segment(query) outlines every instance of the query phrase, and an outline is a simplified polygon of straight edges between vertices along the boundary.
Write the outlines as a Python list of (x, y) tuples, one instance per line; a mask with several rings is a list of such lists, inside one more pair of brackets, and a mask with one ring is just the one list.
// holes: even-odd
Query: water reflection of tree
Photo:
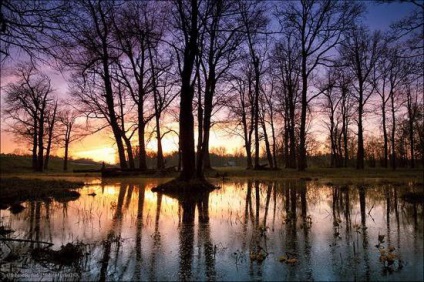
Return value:
[[(29, 230), (27, 238), (31, 241), (30, 246), (31, 249), (35, 248), (44, 247), (40, 245), (40, 241), (52, 242), (53, 238), (52, 237), (52, 233), (50, 221), (51, 219), (51, 200), (46, 200), (44, 201), (33, 201), (29, 203), (30, 208), (29, 217)], [(43, 203), (45, 212), (44, 217), (42, 211)]]
[(161, 248), (161, 236), (159, 228), (160, 216), (163, 195), (160, 192), (157, 196), (156, 211), (154, 228), (153, 239), (153, 247), (151, 252), (150, 263), (149, 280), (153, 281), (158, 279), (157, 278), (156, 272), (157, 268), (157, 255), (159, 252)]
[(100, 274), (99, 281), (106, 281), (108, 276), (108, 270), (111, 257), (112, 247), (113, 242), (116, 244), (115, 260), (115, 268), (121, 268), (121, 265), (118, 266), (119, 256), (120, 253), (119, 250), (121, 247), (121, 238), (123, 211), (123, 207), (124, 203), (125, 195), (127, 191), (128, 185), (124, 183), (121, 183), (117, 201), (111, 227), (107, 234), (106, 239), (102, 241), (104, 251), (103, 256), (101, 261)]
[[(41, 241), (40, 236), (41, 228), (40, 224), (41, 220), (41, 202), (39, 201), (33, 201), (31, 202), (30, 203), (30, 222), (29, 239), (33, 241), (34, 242), (31, 242), (30, 248), (37, 248), (41, 246), (38, 242), (40, 242)], [(34, 245), (35, 242), (35, 247)]]
[(137, 211), (136, 230), (136, 234), (135, 249), (136, 254), (135, 258), (136, 258), (134, 277), (134, 280), (141, 280), (142, 266), (142, 239), (143, 217), (144, 208), (145, 192), (145, 187), (140, 185), (138, 190), (139, 192), (138, 196)]
[[(312, 222), (310, 215), (308, 215), (307, 182), (303, 181), (285, 181), (283, 188), (283, 195), (285, 195), (285, 209), (286, 213), (285, 226), (286, 237), (284, 246), (287, 258), (298, 258), (301, 256), (304, 261), (298, 262), (304, 266), (302, 273), (305, 280), (313, 280), (313, 268), (311, 267), (311, 253), (310, 230)], [(288, 268), (287, 275), (285, 278), (289, 280), (298, 279), (300, 268), (297, 264), (292, 267)], [(300, 219), (301, 217), (300, 230), (298, 227), (298, 204), (300, 204)], [(302, 233), (298, 233), (301, 229)], [(302, 234), (304, 238), (300, 238)]]
[(197, 206), (198, 216), (198, 264), (199, 262), (198, 269), (200, 269), (203, 261), (202, 256), (204, 256), (205, 275), (207, 280), (216, 280), (215, 259), (215, 255), (214, 244), (212, 243), (209, 222), (209, 192), (202, 192), (194, 195), (170, 195), (178, 200), (182, 213), (181, 223), (179, 227), (179, 280), (184, 281), (195, 279), (192, 272), (194, 253), (195, 229), (195, 212)]
[[(319, 226), (316, 222), (323, 219), (318, 217), (326, 203), (323, 198), (328, 199), (329, 217), (339, 221), (338, 231), (342, 237), (337, 239), (330, 233), (328, 241), (339, 244), (335, 248), (330, 247), (330, 259), (333, 264), (333, 274), (338, 278), (350, 277), (359, 280), (373, 279), (380, 276), (375, 271), (383, 271), (385, 266), (378, 261), (377, 231), (386, 236), (385, 249), (390, 245), (396, 246), (396, 252), (410, 260), (417, 259), (417, 254), (411, 254), (410, 250), (421, 250), (423, 205), (404, 202), (401, 197), (403, 187), (391, 185), (359, 185), (353, 184), (330, 187), (322, 187), (314, 183), (294, 181), (289, 182), (259, 182), (251, 181), (236, 189), (242, 192), (241, 208), (236, 212), (231, 208), (239, 224), (237, 229), (245, 235), (237, 237), (237, 241), (244, 246), (242, 250), (247, 255), (244, 263), (248, 263), (248, 252), (258, 244), (265, 249), (270, 249), (270, 256), (263, 263), (251, 262), (250, 267), (252, 279), (270, 278), (269, 271), (278, 257), (284, 255), (286, 250), (299, 259), (297, 264), (279, 266), (283, 274), (282, 279), (316, 279), (320, 272), (315, 270), (314, 265), (321, 265), (321, 257), (311, 257), (311, 246), (316, 246), (314, 240), (323, 238), (317, 233), (331, 230), (332, 222), (324, 220), (323, 225)], [(106, 228), (106, 235), (100, 243), (95, 243), (90, 253), (90, 272), (85, 274), (96, 280), (122, 279), (137, 280), (159, 280), (168, 274), (161, 274), (161, 266), (169, 266), (168, 262), (162, 263), (161, 248), (168, 250), (161, 237), (161, 209), (166, 209), (162, 194), (157, 193), (156, 206), (152, 210), (152, 222), (147, 209), (145, 188), (126, 184), (117, 187), (113, 205), (112, 222), (98, 233), (103, 235)], [(209, 200), (200, 200), (189, 203), (180, 203), (179, 243), (178, 248), (183, 251), (179, 255), (180, 279), (215, 279), (220, 273), (216, 267), (215, 254), (216, 248), (211, 238), (216, 230), (211, 230), (209, 223)], [(80, 229), (73, 229), (72, 223), (75, 219), (86, 224), (86, 210), (80, 212), (81, 208), (86, 208), (85, 203), (90, 203), (87, 199), (79, 205), (68, 205), (61, 203), (29, 202), (23, 213), (14, 217), (25, 222), (25, 239), (46, 241), (51, 235), (49, 219), (51, 223), (53, 235), (64, 236), (62, 242), (67, 243), (65, 236), (75, 239)], [(92, 198), (101, 208), (110, 210), (109, 202), (98, 197)], [(132, 234), (123, 241), (118, 239), (128, 226), (122, 224), (129, 221)], [(261, 235), (260, 227), (274, 227), (273, 215), (277, 214), (276, 233), (270, 228), (264, 232), (268, 239)], [(218, 246), (217, 260), (232, 243)], [(61, 212), (69, 209), (69, 219), (61, 218)], [(128, 219), (128, 212), (132, 207), (134, 211), (133, 218)], [(313, 220), (312, 228), (307, 228), (309, 215)], [(249, 265), (239, 265), (245, 270), (249, 271)], [(86, 239), (86, 231), (83, 230), (82, 240)], [(67, 268), (61, 272), (68, 271), (78, 271)], [(146, 237), (146, 230), (152, 230)], [(56, 224), (62, 220), (63, 226)], [(63, 228), (61, 233), (57, 233), (59, 228)], [(326, 250), (322, 254), (329, 254)], [(403, 232), (409, 230), (408, 234)], [(99, 272), (103, 273), (101, 278)]]

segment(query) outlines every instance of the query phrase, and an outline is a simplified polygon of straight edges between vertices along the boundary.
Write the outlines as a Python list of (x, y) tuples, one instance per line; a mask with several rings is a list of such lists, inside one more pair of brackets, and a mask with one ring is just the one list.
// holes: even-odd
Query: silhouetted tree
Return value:
[(358, 110), (357, 114), (358, 132), (357, 165), (356, 165), (357, 169), (364, 169), (364, 158), (365, 154), (364, 149), (363, 125), (364, 107), (374, 91), (372, 76), (377, 60), (381, 56), (382, 46), (382, 35), (378, 32), (374, 32), (372, 35), (365, 27), (356, 27), (344, 36), (346, 37), (340, 52), (344, 58), (345, 62), (349, 67), (355, 79), (354, 87), (357, 94), (357, 104)]
[(87, 109), (87, 114), (97, 118), (105, 119), (113, 134), (118, 150), (119, 161), (121, 168), (127, 168), (124, 143), (122, 137), (123, 132), (120, 127), (123, 117), (118, 114), (116, 106), (118, 102), (113, 88), (112, 73), (112, 67), (120, 55), (117, 50), (113, 33), (113, 20), (121, 3), (117, 1), (81, 0), (72, 3), (71, 10), (60, 18), (66, 30), (55, 35), (54, 39), (57, 43), (53, 51), (56, 59), (60, 62), (62, 66), (74, 73), (74, 79), (79, 85), (77, 90), (73, 92), (75, 98), (79, 98), (79, 103)]
[(76, 141), (81, 139), (90, 133), (84, 129), (82, 125), (76, 122), (80, 116), (80, 113), (74, 109), (73, 109), (68, 106), (62, 105), (59, 112), (57, 119), (58, 121), (60, 141), (63, 142), (64, 153), (64, 157), (63, 170), (67, 172), (68, 168), (69, 148), (70, 144)]
[(301, 105), (298, 164), (298, 168), (301, 172), (307, 168), (306, 157), (307, 153), (306, 142), (306, 119), (309, 103), (317, 95), (308, 95), (309, 79), (319, 65), (325, 64), (329, 61), (328, 52), (334, 48), (341, 41), (343, 32), (351, 28), (353, 24), (362, 10), (361, 4), (348, 1), (336, 1), (326, 0), (324, 1), (311, 1), (289, 2), (278, 11), (278, 16), (281, 18), (282, 28), (293, 31), (294, 40), (298, 40), (301, 51), (301, 80), (302, 84), (301, 91)]
[(54, 44), (49, 39), (56, 31), (61, 30), (60, 22), (56, 21), (59, 16), (67, 12), (69, 7), (70, 2), (61, 0), (53, 1), (43, 1), (23, 0), (19, 1), (9, 0), (2, 0), (0, 4), (0, 62), (3, 64), (8, 57), (14, 57), (22, 51), (31, 58), (41, 58), (43, 53), (49, 53), (49, 49)]
[(280, 96), (284, 121), (284, 152), (285, 168), (297, 168), (297, 141), (296, 128), (298, 124), (298, 106), (300, 98), (300, 82), (301, 58), (299, 42), (293, 37), (292, 32), (288, 32), (283, 35), (276, 44), (273, 54), (273, 66), (276, 70), (276, 75), (278, 75)]
[(180, 102), (179, 125), (179, 132), (180, 148), (182, 155), (182, 170), (180, 174), (179, 179), (183, 181), (189, 181), (196, 177), (203, 178), (203, 174), (202, 170), (198, 170), (196, 174), (195, 163), (194, 125), (193, 109), (194, 87), (194, 82), (192, 78), (195, 66), (195, 59), (198, 53), (199, 21), (199, 4), (197, 0), (185, 1), (181, 0), (177, 0), (172, 11), (175, 18), (175, 23), (177, 27), (178, 36), (177, 40), (181, 40), (181, 44), (178, 48), (177, 57), (179, 65), (181, 80)]
[(158, 91), (158, 77), (163, 73), (163, 69), (162, 65), (169, 65), (169, 59), (164, 59), (170, 54), (166, 54), (158, 61), (156, 55), (160, 49), (165, 47), (160, 43), (164, 34), (166, 28), (165, 19), (168, 14), (166, 3), (141, 2), (128, 2), (118, 13), (117, 17), (114, 18), (114, 35), (118, 43), (118, 48), (122, 50), (123, 56), (119, 60), (117, 65), (119, 69), (118, 79), (123, 86), (128, 89), (130, 96), (135, 104), (137, 120), (138, 146), (138, 152), (139, 168), (143, 170), (147, 169), (146, 156), (146, 142), (145, 137), (147, 124), (158, 115), (157, 101)]
[(395, 102), (399, 98), (402, 85), (410, 71), (410, 65), (406, 63), (405, 59), (402, 58), (402, 52), (400, 46), (392, 46), (383, 50), (380, 63), (378, 65), (379, 77), (381, 81), (381, 85), (377, 86), (376, 88), (382, 99), (382, 115), (383, 119), (384, 145), (385, 152), (384, 161), (385, 167), (387, 167), (387, 160), (388, 156), (387, 153), (388, 143), (386, 124), (386, 103), (389, 102), (392, 122), (390, 143), (391, 141), (391, 167), (396, 170), (395, 131), (396, 133), (396, 118), (395, 114), (397, 109)]
[(410, 164), (411, 168), (415, 168), (416, 153), (420, 154), (422, 159), (424, 154), (423, 147), (417, 144), (423, 144), (424, 139), (423, 120), (423, 99), (421, 90), (423, 89), (423, 84), (420, 76), (416, 77), (412, 76), (407, 82), (405, 86), (405, 97), (406, 101), (405, 105), (407, 112), (406, 116), (407, 118), (408, 129), (407, 129), (409, 141), (410, 151)]
[(50, 156), (51, 149), (53, 145), (54, 140), (53, 140), (56, 136), (55, 132), (57, 117), (57, 110), (58, 104), (57, 100), (54, 100), (47, 110), (46, 120), (47, 130), (47, 144), (44, 162), (44, 169), (48, 169), (48, 167)]
[(253, 81), (253, 90), (252, 88), (253, 98), (252, 110), (254, 114), (253, 119), (254, 138), (255, 142), (254, 144), (255, 152), (253, 164), (253, 169), (260, 169), (261, 167), (259, 161), (260, 152), (259, 127), (259, 119), (260, 113), (259, 103), (261, 91), (260, 92), (261, 84), (261, 78), (263, 71), (265, 56), (267, 51), (266, 44), (266, 38), (261, 38), (261, 35), (265, 32), (268, 21), (265, 12), (265, 8), (264, 6), (254, 2), (239, 2), (240, 4), (241, 21), (246, 38), (246, 46), (253, 72), (252, 82)]
[(23, 65), (17, 67), (15, 74), (17, 78), (16, 82), (9, 83), (5, 88), (6, 97), (5, 100), (6, 106), (3, 112), (7, 121), (10, 120), (12, 124), (9, 124), (10, 130), (18, 137), (22, 137), (30, 143), (32, 147), (32, 169), (39, 171), (43, 171), (44, 167), (44, 158), (45, 154), (44, 149), (44, 140), (46, 132), (45, 128), (49, 109), (54, 109), (54, 102), (53, 91), (49, 77), (39, 71), (31, 64)]
[(199, 61), (201, 70), (201, 74), (204, 82), (204, 91), (203, 103), (199, 102), (199, 109), (201, 114), (198, 116), (199, 122), (199, 129), (198, 144), (200, 144), (197, 157), (197, 169), (211, 168), (209, 156), (209, 146), (210, 132), (212, 125), (212, 117), (216, 102), (217, 89), (219, 85), (224, 79), (229, 69), (239, 58), (238, 47), (242, 40), (241, 26), (238, 21), (240, 15), (237, 1), (208, 0), (206, 3), (206, 16), (203, 20), (203, 26), (200, 32), (200, 56)]
[[(253, 86), (253, 71), (251, 65), (246, 62), (245, 64), (241, 64), (240, 68), (236, 71), (235, 71), (230, 80), (231, 84), (231, 88), (235, 94), (231, 102), (232, 107), (229, 113), (231, 120), (235, 120), (236, 127), (231, 133), (239, 135), (243, 139), (246, 156), (246, 169), (253, 169), (252, 148), (252, 136), (254, 129), (254, 117), (255, 111), (254, 107)], [(239, 129), (241, 126), (241, 134)]]

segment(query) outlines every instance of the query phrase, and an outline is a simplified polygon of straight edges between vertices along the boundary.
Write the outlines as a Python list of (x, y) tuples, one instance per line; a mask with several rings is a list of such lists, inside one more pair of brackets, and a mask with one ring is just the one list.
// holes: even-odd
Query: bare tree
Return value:
[(203, 102), (199, 101), (199, 108), (200, 112), (199, 119), (199, 148), (197, 156), (197, 169), (211, 168), (209, 156), (209, 142), (210, 130), (212, 126), (212, 116), (216, 101), (216, 97), (217, 87), (223, 79), (231, 66), (235, 63), (238, 58), (237, 48), (242, 39), (241, 27), (238, 21), (239, 15), (237, 1), (224, 1), (220, 0), (216, 1), (208, 0), (205, 7), (206, 11), (205, 16), (202, 20), (204, 22), (202, 30), (200, 32), (200, 47), (199, 62), (203, 76), (204, 84), (204, 91), (198, 91), (198, 94), (204, 93)]
[[(279, 109), (278, 100), (279, 96), (277, 92), (278, 90), (277, 84), (278, 78), (274, 72), (271, 68), (268, 69), (269, 74), (266, 77), (266, 82), (262, 89), (263, 93), (263, 98), (261, 101), (262, 112), (261, 121), (263, 129), (265, 142), (268, 161), (269, 165), (271, 169), (278, 169), (277, 152), (277, 135), (276, 131), (278, 130), (276, 126), (278, 118), (277, 112)], [(267, 127), (269, 127), (271, 132), (269, 138), (267, 132), (268, 132)]]
[(24, 137), (32, 146), (32, 166), (34, 170), (43, 171), (44, 167), (44, 159), (45, 153), (44, 149), (45, 130), (49, 107), (54, 108), (54, 103), (53, 90), (51, 86), (50, 78), (40, 72), (31, 64), (22, 65), (17, 66), (15, 74), (17, 78), (16, 82), (8, 84), (5, 88), (6, 98), (5, 100), (6, 104), (4, 111), (5, 119), (11, 121), (10, 128), (12, 132), (18, 136)]
[(332, 0), (318, 1), (312, 0), (310, 1), (290, 2), (278, 11), (283, 29), (292, 30), (295, 38), (299, 43), (301, 50), (301, 79), (302, 83), (301, 92), (301, 107), (298, 168), (301, 172), (307, 168), (306, 157), (306, 131), (308, 106), (310, 102), (316, 95), (308, 96), (308, 88), (310, 78), (319, 65), (325, 64), (329, 62), (328, 52), (334, 48), (341, 40), (343, 32), (351, 27), (357, 17), (361, 12), (362, 8), (360, 4), (349, 1), (330, 1)]
[(337, 78), (335, 73), (332, 69), (327, 72), (327, 80), (325, 81), (319, 86), (320, 90), (323, 94), (323, 100), (322, 107), (323, 111), (327, 114), (329, 120), (326, 124), (329, 131), (330, 147), (330, 167), (337, 167), (341, 166), (341, 152), (338, 141), (339, 132), (339, 123), (340, 121), (337, 116), (337, 111), (342, 100), (341, 95), (339, 96), (336, 90), (336, 83)]
[(73, 108), (68, 105), (70, 104), (62, 101), (60, 110), (57, 117), (58, 125), (59, 129), (58, 130), (59, 139), (64, 149), (64, 156), (63, 171), (68, 171), (69, 147), (73, 142), (80, 140), (86, 136), (90, 134), (90, 132), (84, 128), (83, 124), (79, 123), (78, 119), (82, 117), (80, 112)]
[(261, 76), (263, 72), (267, 49), (266, 42), (267, 44), (267, 38), (261, 38), (261, 35), (264, 34), (268, 21), (265, 15), (265, 7), (253, 2), (240, 2), (240, 6), (241, 20), (246, 38), (246, 45), (252, 66), (253, 72), (253, 80), (254, 84), (253, 93), (253, 101), (252, 110), (254, 113), (254, 133), (255, 141), (254, 145), (255, 151), (253, 169), (261, 169), (259, 161), (260, 152), (259, 127), (259, 120), (260, 112), (259, 103), (261, 91)]
[(9, 0), (1, 0), (0, 4), (0, 62), (3, 64), (9, 56), (15, 57), (19, 52), (23, 52), (31, 58), (40, 58), (42, 53), (48, 53), (52, 43), (49, 39), (56, 31), (61, 29), (59, 22), (55, 20), (67, 11), (70, 3), (67, 1), (43, 1), (23, 0), (19, 1)]
[[(351, 120), (354, 112), (354, 107), (352, 93), (352, 76), (346, 68), (342, 67), (337, 69), (337, 86), (339, 90), (341, 99), (340, 106), (340, 115), (342, 122), (340, 133), (339, 142), (343, 143), (343, 166), (348, 168), (349, 156), (349, 136)], [(341, 149), (342, 145), (338, 145)]]
[[(234, 73), (230, 81), (232, 85), (231, 89), (234, 94), (234, 96), (231, 102), (231, 109), (229, 112), (230, 120), (236, 121), (236, 129), (231, 130), (233, 134), (237, 134), (244, 140), (244, 144), (246, 155), (246, 169), (253, 169), (252, 146), (252, 136), (254, 129), (254, 117), (255, 115), (253, 87), (253, 72), (251, 64), (247, 62), (244, 65), (242, 64), (239, 71)], [(241, 126), (241, 135), (239, 129)]]
[(395, 115), (396, 109), (395, 101), (400, 94), (402, 84), (410, 72), (409, 66), (406, 62), (401, 50), (400, 46), (394, 46), (385, 48), (379, 61), (378, 65), (376, 82), (382, 82), (376, 85), (376, 91), (382, 99), (381, 104), (383, 128), (384, 144), (384, 153), (383, 166), (387, 168), (388, 152), (388, 137), (386, 125), (386, 109), (387, 103), (389, 103), (391, 115), (392, 123), (390, 142), (391, 142), (391, 165), (394, 170), (396, 167), (395, 134), (396, 130), (396, 119)]
[[(151, 81), (154, 105), (154, 110), (155, 128), (157, 144), (157, 162), (156, 167), (158, 171), (165, 169), (165, 160), (162, 145), (162, 139), (169, 131), (162, 132), (161, 118), (163, 113), (179, 94), (174, 88), (175, 84), (175, 76), (172, 72), (173, 62), (173, 55), (160, 44), (162, 38), (166, 36), (165, 25), (161, 24), (167, 16), (169, 11), (168, 9), (163, 9), (161, 15), (162, 16), (151, 17), (150, 20), (145, 17), (146, 21), (152, 30), (156, 26), (161, 26), (162, 28), (152, 33), (156, 36), (150, 36), (146, 37), (147, 48), (149, 57), (149, 65), (151, 72)], [(158, 14), (157, 5), (154, 5), (150, 12), (151, 15)]]
[(365, 154), (364, 149), (363, 124), (364, 107), (374, 91), (373, 83), (371, 77), (377, 61), (381, 55), (382, 47), (382, 35), (378, 32), (374, 32), (372, 35), (365, 27), (356, 27), (346, 35), (346, 39), (340, 51), (346, 63), (349, 67), (356, 81), (354, 87), (357, 94), (357, 105), (358, 111), (357, 115), (358, 133), (357, 164), (357, 169), (364, 169), (364, 158)]
[(285, 168), (297, 168), (297, 146), (296, 129), (298, 122), (298, 106), (300, 98), (300, 84), (301, 58), (299, 42), (293, 38), (292, 32), (288, 32), (277, 42), (273, 52), (272, 64), (276, 71), (276, 75), (278, 75), (280, 98), (280, 102), (282, 109), (284, 121), (284, 150)]
[[(408, 131), (407, 129), (408, 134), (410, 149), (410, 165), (413, 169), (416, 165), (416, 144), (421, 142), (421, 145), (423, 140), (419, 142), (419, 138), (416, 138), (416, 131), (420, 131), (419, 117), (422, 111), (423, 105), (423, 99), (421, 90), (423, 89), (423, 84), (420, 76), (416, 77), (412, 76), (411, 78), (407, 80), (405, 87), (405, 95), (406, 101), (405, 106), (407, 110), (407, 117)], [(423, 155), (423, 151), (421, 146), (421, 155)], [(421, 127), (421, 136), (423, 132)], [(418, 148), (418, 152), (420, 151)]]
[(50, 154), (56, 134), (55, 133), (57, 117), (57, 111), (58, 103), (56, 99), (55, 101), (53, 101), (51, 106), (47, 109), (46, 121), (47, 129), (47, 144), (44, 162), (44, 169), (47, 170), (48, 168), (49, 161), (50, 157)]
[(196, 172), (195, 161), (194, 123), (193, 108), (193, 102), (195, 90), (194, 88), (195, 80), (192, 76), (195, 72), (195, 59), (198, 54), (199, 24), (199, 2), (195, 0), (186, 1), (178, 0), (175, 3), (173, 13), (178, 34), (176, 39), (180, 41), (180, 46), (174, 45), (176, 52), (178, 61), (181, 79), (180, 103), (179, 122), (179, 142), (182, 160), (182, 170), (179, 177), (179, 180), (187, 182), (195, 178), (204, 178), (201, 170)]
[(157, 103), (158, 89), (158, 81), (159, 77), (171, 64), (172, 59), (165, 59), (169, 53), (159, 59), (157, 55), (160, 49), (164, 48), (162, 41), (166, 27), (165, 20), (168, 13), (168, 6), (166, 3), (140, 2), (128, 2), (118, 14), (114, 22), (114, 33), (118, 43), (119, 48), (123, 54), (122, 58), (119, 60), (118, 65), (120, 71), (119, 78), (123, 86), (127, 88), (131, 98), (136, 105), (137, 119), (138, 147), (139, 168), (144, 171), (147, 167), (146, 158), (146, 142), (145, 137), (147, 124), (155, 117), (158, 112)]
[[(118, 150), (119, 161), (121, 168), (127, 168), (124, 143), (122, 137), (123, 132), (120, 128), (121, 121), (120, 119), (124, 117), (118, 115), (116, 107), (117, 102), (112, 83), (112, 72), (111, 67), (116, 61), (120, 54), (117, 52), (115, 39), (112, 32), (113, 22), (117, 10), (122, 3), (115, 1), (109, 1), (105, 2), (98, 0), (80, 0), (72, 3), (72, 9), (62, 16), (60, 20), (67, 25), (63, 25), (66, 30), (57, 34), (54, 39), (57, 41), (57, 48), (53, 49), (55, 57), (66, 68), (73, 72), (80, 77), (80, 90), (85, 90), (79, 93), (75, 92), (76, 97), (80, 97), (80, 102), (89, 108), (94, 109), (96, 113), (101, 113), (102, 118), (106, 119), (112, 131)], [(91, 83), (90, 90), (87, 90), (88, 83)], [(97, 115), (89, 112), (92, 115)]]
[(404, 44), (400, 46), (403, 50), (403, 57), (422, 57), (424, 54), (424, 46), (422, 43), (424, 37), (423, 33), (424, 23), (424, 2), (417, 0), (404, 1), (396, 0), (384, 0), (378, 2), (382, 2), (391, 3), (397, 1), (401, 2), (405, 2), (415, 8), (411, 10), (410, 14), (399, 20), (395, 22), (391, 25), (391, 37), (393, 41), (400, 40), (400, 39), (404, 40)]

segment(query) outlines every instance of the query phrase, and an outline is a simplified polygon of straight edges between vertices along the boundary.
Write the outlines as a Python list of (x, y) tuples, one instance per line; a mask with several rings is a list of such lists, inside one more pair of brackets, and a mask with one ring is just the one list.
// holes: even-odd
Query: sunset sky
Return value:
[[(104, 161), (108, 163), (115, 163), (115, 145), (113, 139), (105, 132), (99, 132), (71, 145), (71, 157), (76, 158), (90, 158), (99, 161)], [(364, 21), (373, 29), (379, 29), (383, 30), (389, 27), (392, 22), (400, 19), (409, 13), (414, 6), (409, 3), (401, 3), (383, 4), (379, 5), (368, 2), (368, 12)], [(228, 152), (232, 152), (242, 146), (242, 139), (232, 136), (230, 140), (227, 133), (220, 130), (212, 129), (210, 144), (210, 148), (225, 146)], [(18, 150), (30, 154), (29, 149), (15, 140), (15, 138), (5, 131), (5, 122), (2, 115), (1, 137), (0, 148), (0, 153), (12, 153)], [(51, 71), (46, 72), (52, 75), (53, 83), (57, 94), (62, 97), (66, 97), (67, 89), (67, 85), (65, 80), (61, 75), (55, 74)], [(171, 152), (177, 150), (177, 137), (169, 135), (163, 141), (163, 145), (165, 153)], [(1, 72), (1, 86), (6, 85), (12, 78), (8, 74), (12, 68), (10, 64), (4, 67)], [(153, 151), (156, 150), (155, 138), (152, 138), (152, 141), (146, 146)], [(64, 153), (61, 149), (52, 153), (60, 156)], [(2, 99), (1, 109), (3, 109), (3, 101), (4, 93), (1, 93)], [(321, 130), (318, 125), (317, 132)], [(177, 124), (174, 128), (177, 129)]]

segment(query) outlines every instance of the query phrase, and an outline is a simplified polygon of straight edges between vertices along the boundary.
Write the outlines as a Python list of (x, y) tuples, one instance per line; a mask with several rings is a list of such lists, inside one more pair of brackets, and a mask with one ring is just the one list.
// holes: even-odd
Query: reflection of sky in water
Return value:
[[(1, 224), (16, 231), (9, 237), (54, 243), (54, 250), (70, 242), (84, 242), (87, 254), (79, 269), (66, 266), (56, 274), (58, 279), (68, 279), (65, 273), (77, 273), (75, 277), (84, 280), (96, 280), (104, 278), (111, 280), (250, 280), (254, 279), (275, 280), (423, 280), (423, 207), (407, 204), (397, 197), (401, 194), (392, 187), (372, 187), (361, 191), (353, 186), (346, 188), (334, 188), (309, 182), (303, 185), (298, 182), (263, 183), (245, 182), (220, 184), (222, 188), (210, 194), (202, 204), (208, 203), (209, 224), (200, 222), (197, 207), (194, 224), (183, 224), (182, 219), (187, 213), (187, 204), (182, 208), (178, 200), (149, 191), (161, 181), (156, 179), (133, 183), (100, 184), (92, 183), (81, 190), (81, 199), (65, 203), (51, 202), (25, 203), (26, 209), (21, 214), (12, 215), (7, 211), (1, 211)], [(396, 247), (395, 253), (401, 257), (403, 269), (399, 269), (399, 258), (392, 268), (385, 269), (379, 260), (380, 254), (376, 246), (379, 234), (385, 236), (383, 245), (386, 249), (390, 246)], [(1, 262), (1, 271), (30, 272), (51, 271), (27, 258), (21, 258), (14, 263)], [(5, 257), (11, 249), (16, 252), (30, 249), (30, 243), (9, 242), (2, 247), (1, 260)], [(250, 252), (260, 252), (268, 255), (262, 263), (250, 260)], [(281, 256), (295, 257), (298, 261), (294, 265), (278, 262)], [(47, 281), (52, 276), (43, 276)]]

